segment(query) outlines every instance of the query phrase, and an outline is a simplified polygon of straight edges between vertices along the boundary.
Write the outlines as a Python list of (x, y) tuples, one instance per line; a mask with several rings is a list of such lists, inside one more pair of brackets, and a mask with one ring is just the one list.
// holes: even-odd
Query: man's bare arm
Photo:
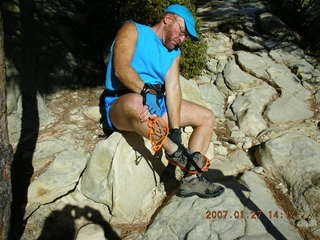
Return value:
[(113, 53), (113, 61), (115, 72), (116, 77), (120, 80), (122, 84), (131, 90), (135, 92), (140, 93), (143, 88), (144, 84), (143, 80), (139, 76), (137, 72), (132, 68), (131, 64), (135, 51), (138, 35), (136, 27), (134, 23), (129, 22), (123, 25), (117, 34), (115, 42), (115, 45)]
[(177, 57), (166, 76), (166, 97), (168, 112), (168, 116), (170, 128), (179, 128), (180, 126), (180, 121), (181, 99), (181, 90), (179, 78), (179, 67), (180, 57)]

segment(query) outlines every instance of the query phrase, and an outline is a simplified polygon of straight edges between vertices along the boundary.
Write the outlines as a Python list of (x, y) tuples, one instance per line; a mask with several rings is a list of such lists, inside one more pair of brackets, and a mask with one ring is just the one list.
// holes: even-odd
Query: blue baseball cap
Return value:
[(186, 7), (179, 4), (175, 4), (171, 5), (165, 9), (165, 12), (172, 13), (174, 13), (178, 15), (184, 19), (186, 27), (188, 32), (194, 39), (199, 40), (198, 34), (197, 34), (195, 26), (195, 20), (193, 16), (191, 11)]

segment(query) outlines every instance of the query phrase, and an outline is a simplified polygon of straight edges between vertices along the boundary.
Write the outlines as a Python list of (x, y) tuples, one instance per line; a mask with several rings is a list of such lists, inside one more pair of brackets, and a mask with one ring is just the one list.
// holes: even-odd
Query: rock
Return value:
[(253, 165), (247, 153), (243, 151), (238, 149), (228, 154), (227, 160), (218, 162), (213, 161), (212, 168), (220, 170), (225, 176), (231, 176), (229, 175), (235, 176), (246, 171), (247, 170), (253, 168)]
[(232, 95), (232, 91), (227, 87), (224, 81), (224, 79), (223, 74), (219, 73), (217, 76), (215, 84), (217, 87), (217, 88), (220, 92), (222, 94), (225, 96)]
[(275, 187), (278, 189), (283, 193), (284, 193), (284, 194), (288, 192), (288, 190), (286, 186), (282, 183), (280, 183)]
[(245, 134), (242, 131), (238, 130), (234, 130), (233, 132), (232, 130), (231, 136), (230, 136), (233, 141), (237, 144), (241, 142), (243, 142), (244, 138), (245, 138)]
[(64, 196), (49, 204), (41, 205), (38, 210), (33, 213), (28, 219), (28, 223), (21, 240), (40, 239), (75, 239), (77, 233), (79, 229), (89, 224), (99, 224), (106, 232), (106, 236), (110, 236), (115, 235), (110, 229), (109, 223), (111, 216), (108, 209), (105, 205), (97, 203), (88, 199), (80, 193), (77, 187), (74, 191)]
[(163, 184), (161, 184), (159, 175), (165, 168), (165, 159), (161, 161), (161, 153), (154, 155), (149, 151), (150, 143), (146, 140), (147, 148), (143, 139), (134, 134), (128, 134), (124, 137), (119, 133), (115, 132), (107, 139), (98, 143), (83, 175), (81, 179), (81, 192), (87, 197), (93, 201), (107, 205), (110, 209), (112, 213), (112, 222), (121, 224), (147, 223), (165, 196)]
[(12, 114), (7, 116), (8, 127), (9, 141), (13, 146), (17, 146), (20, 138), (21, 132), (21, 117), (16, 114)]
[(263, 167), (259, 166), (258, 167), (254, 167), (252, 170), (254, 173), (259, 174), (260, 174), (260, 175), (265, 173), (265, 169)]
[(58, 154), (60, 154), (63, 152), (68, 152), (70, 149), (69, 144), (71, 145), (75, 144), (74, 142), (66, 141), (60, 139), (56, 137), (49, 137), (42, 140), (43, 141), (38, 141), (36, 145), (36, 149), (33, 157), (34, 157), (33, 161), (34, 167), (34, 172), (39, 172), (43, 171), (50, 162), (54, 161)]
[(268, 75), (269, 73), (270, 78), (281, 90), (281, 95), (284, 96), (293, 96), (299, 99), (300, 100), (307, 100), (310, 96), (310, 92), (304, 88), (303, 87), (300, 83), (299, 79), (293, 74), (291, 72), (288, 68), (282, 65), (276, 64), (278, 65), (274, 65), (267, 69)]
[(296, 121), (303, 120), (311, 118), (314, 114), (309, 103), (303, 102), (292, 96), (286, 96), (278, 99), (274, 102), (270, 104), (267, 108), (265, 113), (268, 120), (274, 123), (282, 123), (292, 121)]
[(266, 33), (280, 38), (285, 36), (286, 35), (290, 34), (289, 33), (287, 26), (276, 16), (275, 16), (270, 13), (266, 12), (259, 15), (259, 21), (261, 29)]
[(242, 147), (245, 151), (248, 151), (253, 145), (253, 141), (250, 137), (246, 137), (244, 140)]
[(282, 64), (291, 68), (295, 67), (293, 66), (298, 66), (303, 67), (305, 64), (305, 67), (309, 68), (310, 64), (305, 60), (304, 59), (304, 54), (303, 50), (292, 44), (289, 44), (282, 47), (280, 47), (276, 49), (272, 49), (269, 53), (270, 57), (276, 62), (280, 64)]
[(191, 101), (203, 106), (210, 108), (210, 104), (206, 103), (203, 99), (202, 97), (199, 89), (196, 82), (193, 80), (187, 80), (182, 76), (180, 74), (180, 82), (181, 86), (182, 94), (183, 99)]
[(245, 90), (255, 86), (259, 84), (260, 80), (241, 70), (239, 66), (236, 64), (234, 60), (227, 62), (227, 64), (223, 72), (225, 80), (225, 82), (228, 87), (234, 91), (243, 90)]
[[(225, 193), (220, 197), (209, 199), (203, 199), (196, 197), (184, 198), (172, 197), (165, 207), (160, 211), (144, 235), (137, 239), (140, 240), (173, 239), (187, 239), (191, 240), (196, 239), (217, 239), (231, 240), (242, 236), (245, 230), (244, 219), (229, 218), (235, 211), (242, 211), (243, 207), (238, 198), (232, 190), (226, 189)], [(225, 218), (219, 216), (225, 213)]]
[(218, 60), (219, 61), (217, 67), (217, 71), (218, 73), (222, 73), (225, 67), (225, 66), (228, 62), (228, 58), (225, 56), (216, 56), (216, 57)]
[(255, 54), (243, 51), (238, 51), (236, 52), (238, 59), (237, 57), (240, 66), (243, 69), (248, 73), (251, 74), (256, 77), (262, 79), (267, 79), (270, 77), (269, 76), (266, 70), (267, 70), (268, 66), (268, 61), (265, 61), (265, 59)]
[(37, 177), (31, 183), (28, 189), (28, 203), (26, 209), (26, 218), (30, 213), (41, 205), (49, 203), (62, 196), (74, 189), (79, 179), (80, 174), (84, 169), (86, 165), (87, 160), (87, 156), (83, 153), (70, 150), (59, 153), (44, 173)]
[[(24, 123), (28, 125), (24, 127), (34, 128), (34, 126), (30, 126), (35, 122), (37, 117), (39, 120), (39, 127), (44, 127), (54, 122), (55, 120), (55, 116), (48, 108), (45, 101), (44, 97), (39, 94), (38, 93), (35, 101), (33, 102), (37, 103), (37, 107), (32, 106), (32, 109), (25, 109), (25, 113), (28, 119)], [(22, 106), (22, 97), (19, 96), (15, 113), (8, 116), (9, 121), (8, 122), (8, 128), (9, 136), (11, 144), (15, 145), (18, 144), (19, 139), (21, 130), (21, 123), (23, 115), (22, 116), (23, 111)], [(27, 100), (30, 105), (30, 100), (26, 98), (26, 102)], [(35, 116), (35, 112), (37, 112), (39, 116)], [(21, 93), (16, 93), (19, 95)]]
[[(20, 99), (21, 93), (18, 85), (14, 80), (8, 81), (10, 80), (7, 80), (6, 87), (6, 97), (7, 115), (9, 115), (11, 114), (17, 110), (17, 105), (19, 97)], [(9, 78), (8, 76), (6, 77)], [(6, 74), (8, 75), (8, 73)]]
[(209, 71), (213, 72), (211, 73), (216, 73), (217, 71), (218, 60), (214, 59), (209, 59), (206, 65)]
[(320, 90), (318, 90), (315, 94), (315, 99), (317, 104), (320, 105)]
[(276, 94), (275, 90), (267, 85), (261, 87), (253, 88), (240, 95), (237, 96), (235, 100), (231, 106), (231, 108), (235, 115), (237, 119), (238, 124), (242, 132), (250, 136), (256, 137), (261, 131), (267, 128), (267, 122), (263, 119), (262, 114), (266, 105), (273, 99)]
[(255, 239), (264, 240), (274, 240), (275, 238), (275, 237), (268, 233), (264, 233), (266, 234), (261, 234), (246, 236), (239, 238), (239, 240), (257, 240)]
[(309, 138), (305, 136), (299, 135), (292, 133), (287, 133), (270, 140), (263, 144), (257, 149), (256, 154), (257, 162), (269, 171), (275, 176), (284, 179), (286, 183), (294, 203), (301, 215), (307, 216), (311, 215), (316, 217), (319, 222), (320, 217), (318, 209), (320, 208), (318, 200), (320, 195), (319, 187), (320, 183), (319, 177), (320, 167), (318, 160), (320, 157), (320, 145)]
[(249, 50), (250, 51), (255, 51), (259, 50), (264, 49), (264, 46), (259, 43), (262, 42), (262, 39), (257, 37), (253, 37), (245, 35), (240, 39), (237, 41), (235, 42), (238, 43), (240, 46), (240, 48), (244, 48)]
[(89, 224), (81, 228), (80, 229), (77, 235), (76, 240), (86, 240), (90, 239), (91, 240), (106, 240), (105, 234), (101, 226), (100, 226), (96, 224)]
[(197, 81), (198, 85), (206, 84), (211, 82), (211, 76), (206, 74), (205, 76), (204, 74), (200, 76), (197, 78)]
[(212, 57), (214, 57), (220, 55), (231, 55), (233, 51), (232, 50), (232, 44), (230, 39), (225, 35), (221, 33), (217, 33), (212, 36), (213, 37), (209, 39), (207, 44), (208, 44), (207, 54)]
[(267, 70), (267, 71), (270, 76), (270, 78), (274, 83), (280, 87), (281, 91), (281, 97), (268, 106), (266, 110), (266, 115), (268, 119), (272, 122), (276, 123), (301, 120), (307, 119), (312, 117), (314, 113), (311, 109), (310, 103), (306, 101), (310, 98), (311, 94), (308, 90), (301, 86), (297, 77), (287, 68), (281, 65), (274, 65)]
[(298, 221), (297, 219), (296, 225), (301, 228), (305, 228), (316, 227), (317, 225), (317, 221), (313, 219), (309, 220), (310, 221), (303, 219), (299, 219)]
[[(268, 234), (273, 235), (273, 239), (299, 239), (303, 240), (303, 239), (291, 224), (285, 215), (284, 212), (277, 204), (266, 184), (262, 178), (258, 175), (254, 173), (249, 171), (244, 174), (241, 178), (242, 182), (243, 180), (250, 190), (250, 195), (249, 199), (246, 203), (245, 215), (249, 216), (246, 220), (246, 230), (245, 235), (249, 237), (250, 236), (256, 236)], [(275, 217), (274, 213), (277, 213), (279, 217)]]
[(88, 107), (83, 110), (83, 114), (87, 117), (95, 121), (99, 121), (101, 117), (99, 109), (99, 106), (90, 106), (92, 107)]
[(203, 98), (203, 99), (211, 105), (211, 109), (215, 115), (216, 117), (223, 118), (224, 116), (224, 108), (225, 106), (224, 97), (219, 91), (215, 85), (209, 84), (204, 84), (199, 86), (200, 91)]
[(228, 154), (228, 151), (226, 147), (219, 145), (221, 146), (216, 146), (214, 149), (216, 154), (220, 155), (225, 156)]

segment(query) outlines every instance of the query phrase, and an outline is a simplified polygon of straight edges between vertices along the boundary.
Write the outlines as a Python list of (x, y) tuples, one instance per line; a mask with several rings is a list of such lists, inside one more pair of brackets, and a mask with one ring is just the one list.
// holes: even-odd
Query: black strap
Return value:
[(151, 84), (145, 83), (143, 88), (140, 93), (142, 95), (143, 99), (143, 105), (146, 105), (146, 94), (149, 93), (153, 94), (157, 96), (157, 102), (158, 106), (159, 104), (158, 100), (164, 96), (165, 90), (165, 86), (161, 84)]
[(130, 93), (134, 92), (128, 89), (114, 90), (105, 89), (102, 95), (105, 97), (119, 97), (123, 95), (129, 93)]
[(194, 156), (196, 152), (191, 155), (189, 154), (187, 150), (183, 145), (179, 144), (178, 147), (183, 151), (186, 156), (188, 156), (188, 161), (186, 166), (187, 170), (190, 170), (191, 165), (200, 173), (202, 173), (203, 172), (199, 166), (197, 165), (193, 159), (193, 155)]

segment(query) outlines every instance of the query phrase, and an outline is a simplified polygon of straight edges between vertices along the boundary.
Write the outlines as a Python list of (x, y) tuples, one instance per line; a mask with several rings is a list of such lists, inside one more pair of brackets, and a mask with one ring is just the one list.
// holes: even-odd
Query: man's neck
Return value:
[(152, 27), (153, 30), (162, 41), (163, 42), (165, 38), (164, 33), (165, 35), (163, 27), (161, 23), (159, 23), (155, 25)]

